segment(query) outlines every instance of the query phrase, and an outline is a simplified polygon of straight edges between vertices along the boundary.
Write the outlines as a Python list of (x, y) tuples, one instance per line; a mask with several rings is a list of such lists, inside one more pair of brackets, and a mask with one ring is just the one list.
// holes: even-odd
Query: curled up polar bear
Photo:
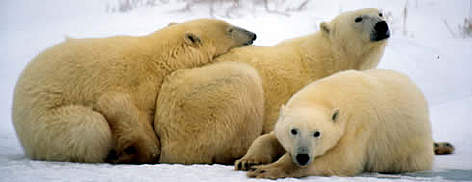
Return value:
[(209, 19), (199, 19), (168, 26), (148, 35), (142, 36), (117, 36), (105, 38), (81, 39), (69, 39), (42, 52), (28, 64), (20, 76), (15, 88), (12, 115), (13, 123), (20, 141), (27, 156), (32, 159), (41, 160), (83, 162), (154, 163), (158, 161), (160, 154), (160, 143), (153, 129), (154, 115), (156, 111), (156, 102), (163, 80), (170, 74), (176, 70), (201, 66), (213, 62), (214, 58), (236, 47), (252, 44), (257, 35), (248, 31), (219, 20)]

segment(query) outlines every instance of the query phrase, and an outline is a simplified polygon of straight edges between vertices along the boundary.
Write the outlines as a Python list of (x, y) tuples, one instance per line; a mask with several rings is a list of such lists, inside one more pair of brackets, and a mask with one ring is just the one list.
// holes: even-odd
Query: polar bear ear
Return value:
[(199, 37), (192, 33), (186, 33), (184, 38), (187, 44), (188, 43), (190, 45), (197, 45), (201, 43), (201, 39)]
[(331, 119), (332, 119), (332, 121), (336, 122), (339, 116), (339, 109), (335, 108), (337, 109), (334, 109)]
[(327, 22), (322, 22), (320, 25), (320, 30), (324, 33), (329, 34), (330, 30), (329, 26)]

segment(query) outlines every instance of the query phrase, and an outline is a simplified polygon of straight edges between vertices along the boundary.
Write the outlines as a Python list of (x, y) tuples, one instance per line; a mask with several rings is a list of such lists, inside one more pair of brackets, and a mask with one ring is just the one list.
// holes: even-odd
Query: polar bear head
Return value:
[(377, 9), (371, 8), (367, 9), (363, 9), (341, 13), (333, 20), (329, 22), (322, 22), (320, 25), (321, 34), (327, 37), (332, 45), (332, 47), (338, 54), (342, 54), (346, 57), (354, 58), (355, 60), (364, 61), (360, 65), (359, 69), (369, 69), (375, 67), (379, 62), (388, 38), (390, 37), (390, 31), (382, 12)]
[[(227, 52), (232, 48), (248, 45), (251, 45), (256, 38), (256, 34), (242, 28), (235, 26), (224, 21), (213, 19), (198, 19), (180, 23), (171, 23), (166, 27), (157, 33), (162, 36), (163, 39), (168, 38), (172, 38), (168, 44), (178, 45), (175, 48), (174, 54), (179, 54), (179, 51), (183, 51), (188, 55), (192, 54), (197, 55), (191, 58), (184, 56), (185, 58), (191, 60), (195, 58), (203, 57), (203, 59), (211, 59)], [(200, 54), (194, 54), (198, 52)]]
[(275, 127), (274, 131), (277, 138), (284, 148), (291, 156), (293, 162), (299, 166), (308, 166), (315, 158), (324, 154), (330, 149), (333, 148), (344, 134), (345, 122), (341, 121), (340, 116), (340, 110), (336, 108), (329, 108), (325, 106), (313, 105), (303, 105), (305, 106), (286, 107), (282, 107), (279, 119)]

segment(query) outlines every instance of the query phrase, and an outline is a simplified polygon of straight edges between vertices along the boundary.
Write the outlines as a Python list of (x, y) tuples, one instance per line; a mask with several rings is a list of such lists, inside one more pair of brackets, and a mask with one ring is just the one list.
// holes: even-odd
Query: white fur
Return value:
[[(431, 127), (428, 115), (427, 104), (423, 95), (413, 82), (404, 75), (397, 72), (386, 70), (369, 70), (367, 71), (347, 71), (338, 73), (310, 84), (295, 94), (282, 110), (280, 118), (275, 127), (275, 134), (288, 153), (294, 158), (297, 153), (297, 148), (307, 145), (310, 150), (310, 170), (306, 175), (354, 175), (363, 171), (376, 172), (408, 172), (432, 169), (433, 156)], [(294, 136), (289, 131), (294, 128), (299, 129), (298, 135)], [(336, 119), (332, 120), (333, 111), (339, 109), (339, 113)], [(318, 138), (312, 137), (314, 130), (322, 133)]]

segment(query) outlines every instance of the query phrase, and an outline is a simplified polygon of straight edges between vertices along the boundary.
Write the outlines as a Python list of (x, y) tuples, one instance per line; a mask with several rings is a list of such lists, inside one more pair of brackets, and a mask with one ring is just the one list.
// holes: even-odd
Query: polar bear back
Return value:
[[(406, 171), (403, 169), (419, 168), (425, 170), (424, 166), (431, 168), (433, 156), (432, 143), (433, 143), (427, 103), (424, 96), (417, 86), (406, 76), (397, 72), (386, 70), (371, 70), (365, 72), (366, 76), (374, 82), (379, 83), (375, 90), (377, 97), (373, 100), (375, 104), (371, 108), (377, 113), (371, 120), (376, 123), (370, 129), (371, 135), (368, 141), (367, 151), (366, 168), (369, 171), (377, 171), (387, 169), (392, 172), (400, 172)], [(407, 161), (414, 159), (418, 161)]]

